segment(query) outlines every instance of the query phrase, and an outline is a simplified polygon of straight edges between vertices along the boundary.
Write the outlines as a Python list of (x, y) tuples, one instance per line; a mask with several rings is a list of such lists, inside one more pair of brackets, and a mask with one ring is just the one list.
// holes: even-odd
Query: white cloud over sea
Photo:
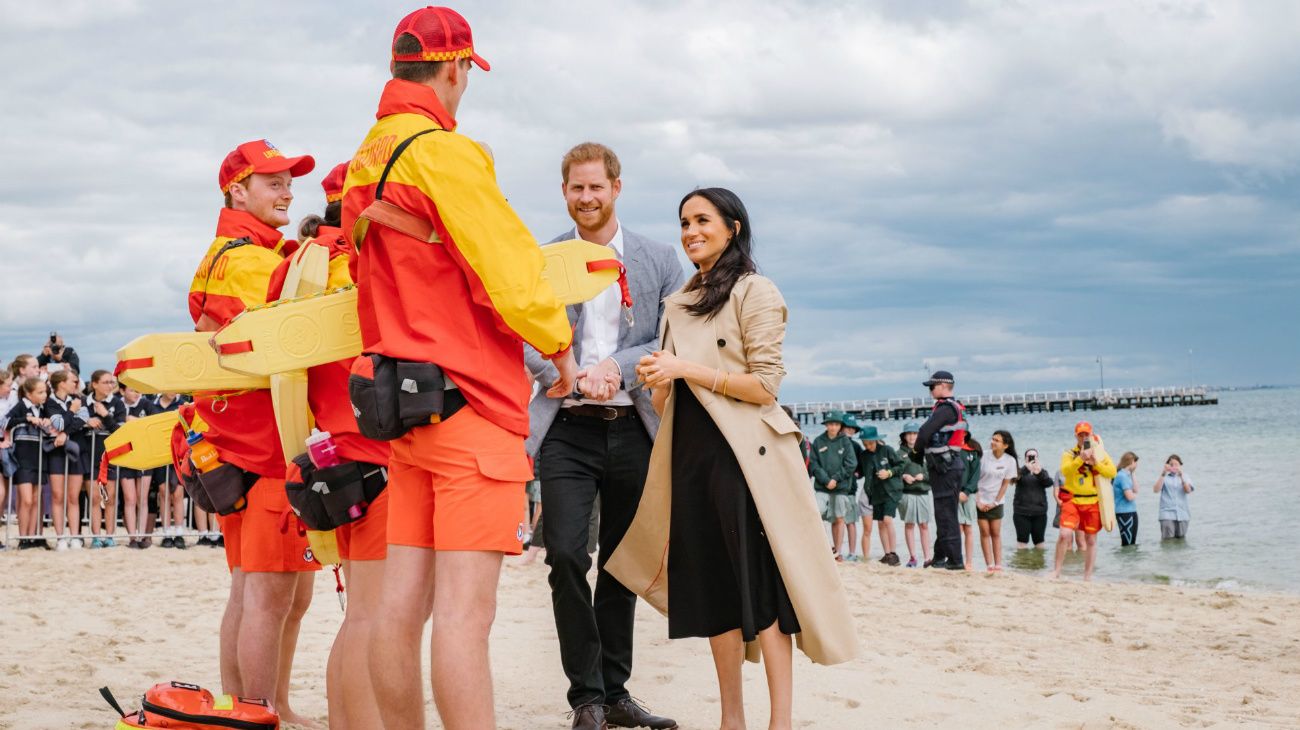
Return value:
[[(620, 216), (627, 226), (675, 245), (677, 200), (694, 186), (719, 184), (735, 189), (751, 207), (762, 269), (780, 284), (791, 309), (787, 398), (912, 396), (926, 363), (952, 366), (965, 393), (1095, 385), (1097, 356), (1104, 356), (1107, 384), (1294, 382), (1300, 369), (1300, 91), (1300, 5), (1284, 1), (878, 2), (538, 2), (461, 2), (492, 73), (475, 73), (460, 115), (461, 131), (492, 143), (503, 189), (539, 239), (552, 236), (568, 223), (558, 192), (558, 159), (571, 144), (593, 138), (614, 146), (625, 164)], [(92, 367), (111, 365), (113, 349), (138, 333), (185, 327), (184, 292), (217, 216), (216, 167), (234, 144), (264, 135), (289, 153), (311, 152), (319, 170), (298, 182), (295, 220), (324, 204), (317, 182), (334, 163), (349, 156), (372, 120), (394, 22), (415, 5), (388, 2), (174, 3), (139, 1), (30, 3), (0, 0), (0, 170), (0, 356), (33, 349), (57, 328)]]

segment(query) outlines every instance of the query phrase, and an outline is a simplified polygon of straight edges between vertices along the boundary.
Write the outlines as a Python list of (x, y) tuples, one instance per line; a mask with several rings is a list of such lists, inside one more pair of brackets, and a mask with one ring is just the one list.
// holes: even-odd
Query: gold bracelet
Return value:
[(721, 393), (722, 397), (727, 397), (727, 390), (729, 379), (730, 373), (728, 372), (724, 374)]
[(718, 380), (721, 374), (720, 369), (715, 369), (715, 377), (712, 384), (711, 388), (711, 392), (716, 392), (718, 384)]

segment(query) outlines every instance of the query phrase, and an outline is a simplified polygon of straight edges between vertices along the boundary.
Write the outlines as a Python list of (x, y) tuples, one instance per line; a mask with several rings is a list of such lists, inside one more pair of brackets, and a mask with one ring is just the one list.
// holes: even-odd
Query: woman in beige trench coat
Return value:
[(754, 273), (748, 218), (742, 202), (729, 190), (711, 188), (693, 191), (680, 204), (683, 249), (700, 272), (665, 302), (660, 351), (642, 359), (637, 371), (664, 417), (653, 448), (645, 490), (635, 519), (605, 569), (669, 617), (669, 637), (708, 636), (718, 676), (724, 729), (745, 727), (740, 673), (744, 658), (763, 657), (771, 702), (770, 729), (791, 727), (791, 634), (814, 662), (830, 664), (851, 660), (859, 651), (848, 603), (827, 545), (799, 447), (799, 428), (775, 403), (783, 369), (781, 353), (786, 317), (784, 302), (772, 281)]

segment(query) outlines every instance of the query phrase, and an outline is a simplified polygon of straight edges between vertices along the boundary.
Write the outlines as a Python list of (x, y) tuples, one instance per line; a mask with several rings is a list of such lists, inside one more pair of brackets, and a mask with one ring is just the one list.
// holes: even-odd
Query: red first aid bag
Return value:
[(214, 694), (195, 685), (181, 682), (158, 683), (144, 694), (141, 710), (131, 713), (125, 713), (107, 688), (101, 688), (100, 693), (122, 716), (114, 730), (134, 730), (138, 728), (165, 728), (172, 730), (277, 730), (280, 726), (278, 716), (265, 700)]

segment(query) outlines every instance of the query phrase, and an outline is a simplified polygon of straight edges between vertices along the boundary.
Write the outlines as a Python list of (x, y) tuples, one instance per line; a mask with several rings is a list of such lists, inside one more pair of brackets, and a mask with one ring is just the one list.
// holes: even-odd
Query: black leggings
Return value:
[(1116, 514), (1116, 522), (1120, 533), (1122, 546), (1128, 546), (1136, 544), (1136, 540), (1138, 527), (1138, 513), (1133, 512), (1131, 513), (1120, 513)]
[(1023, 544), (1032, 542), (1035, 546), (1044, 543), (1047, 520), (1047, 514), (1027, 515), (1013, 513), (1013, 522), (1017, 538), (1017, 542)]

